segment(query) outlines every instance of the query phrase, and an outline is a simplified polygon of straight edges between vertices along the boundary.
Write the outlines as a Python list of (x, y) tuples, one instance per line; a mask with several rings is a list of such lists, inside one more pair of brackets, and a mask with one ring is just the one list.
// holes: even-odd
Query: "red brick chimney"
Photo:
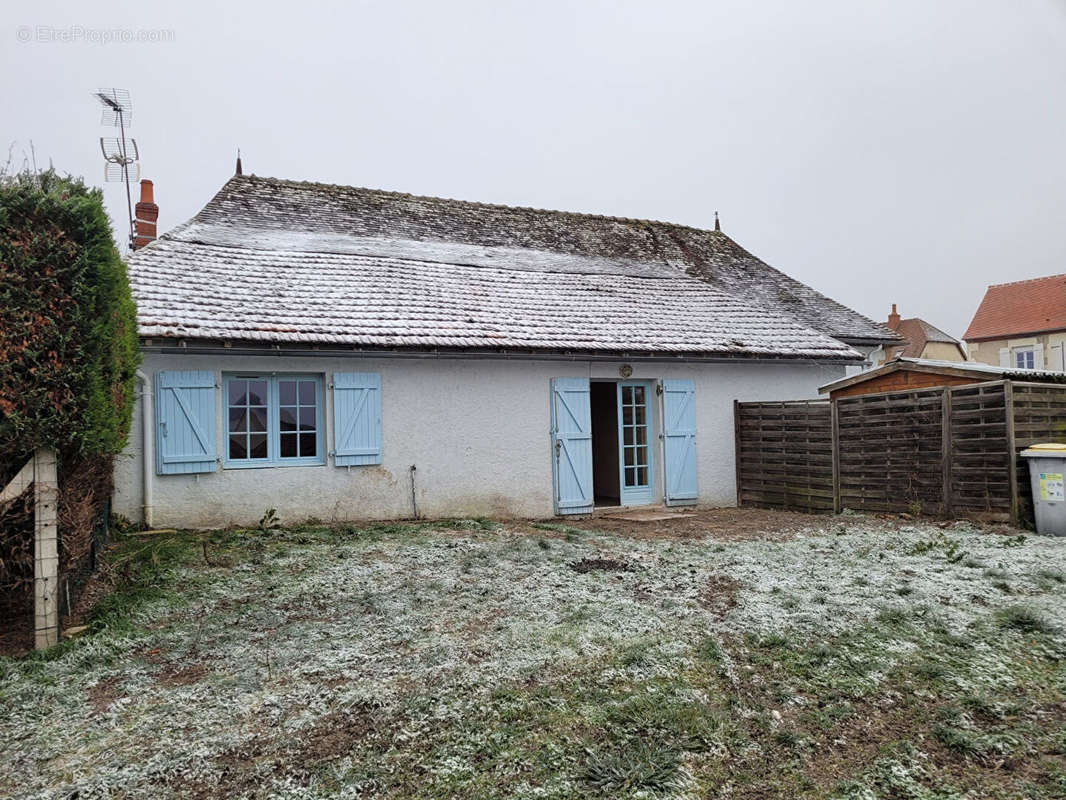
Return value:
[(897, 312), (897, 307), (894, 302), (892, 305), (892, 310), (888, 317), (887, 326), (893, 330), (897, 330), (899, 326), (901, 319), (900, 315)]
[(141, 197), (135, 208), (135, 236), (132, 249), (138, 249), (157, 239), (157, 224), (159, 208), (154, 201), (153, 183), (149, 180), (141, 180)]

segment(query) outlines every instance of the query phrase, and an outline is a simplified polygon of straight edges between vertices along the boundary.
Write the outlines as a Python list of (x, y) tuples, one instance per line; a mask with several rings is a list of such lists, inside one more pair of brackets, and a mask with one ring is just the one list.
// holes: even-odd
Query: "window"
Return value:
[(640, 385), (620, 384), (622, 418), (624, 487), (649, 487), (649, 453), (647, 437), (648, 428), (645, 387)]
[(236, 375), (225, 377), (226, 419), (226, 467), (276, 466), (325, 463), (323, 450), (322, 379), (316, 376), (257, 376)]
[(1035, 349), (1032, 347), (1026, 347), (1024, 348), (1015, 348), (1014, 355), (1015, 367), (1025, 369), (1035, 369)]

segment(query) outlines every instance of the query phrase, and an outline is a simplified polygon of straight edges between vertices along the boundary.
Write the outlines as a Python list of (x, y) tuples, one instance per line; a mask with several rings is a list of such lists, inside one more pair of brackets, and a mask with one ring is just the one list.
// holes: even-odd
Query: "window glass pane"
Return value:
[(309, 378), (238, 378), (226, 381), (227, 413), (227, 458), (231, 460), (260, 460), (268, 463), (278, 459), (317, 458), (319, 447), (318, 404), (321, 400), (318, 380)]
[(246, 396), (247, 381), (234, 380), (229, 382), (228, 397), (228, 401), (230, 405), (245, 405), (247, 401)]
[(265, 459), (268, 457), (267, 446), (267, 438), (266, 434), (251, 434), (249, 437), (250, 458), (257, 459)]
[(624, 471), (625, 476), (624, 481), (625, 481), (625, 485), (631, 487), (635, 485), (636, 475), (636, 470), (633, 468), (626, 468)]
[(635, 406), (635, 423), (639, 425), (645, 424), (645, 408), (643, 405)]
[(282, 432), (289, 431), (295, 431), (297, 427), (297, 417), (296, 408), (288, 408), (282, 407), (279, 414), (280, 420), (280, 429)]
[(247, 457), (246, 436), (242, 434), (231, 434), (229, 438), (229, 459), (243, 459)]
[(261, 432), (267, 430), (267, 409), (264, 407), (250, 407), (248, 410), (248, 416), (251, 432)]
[(266, 406), (267, 402), (267, 381), (252, 380), (248, 382), (248, 401), (250, 405)]
[(636, 472), (637, 472), (637, 481), (638, 485), (647, 485), (648, 481), (647, 474), (647, 467), (639, 467)]
[(647, 447), (634, 447), (635, 459), (635, 464), (639, 466), (647, 464)]
[(634, 397), (634, 402), (638, 404), (644, 404), (644, 391), (645, 391), (643, 386), (639, 386), (637, 387), (633, 387)]
[(635, 457), (634, 453), (634, 449), (630, 447), (623, 448), (624, 456), (624, 465), (627, 467), (633, 466)]
[(229, 415), (228, 430), (232, 432), (238, 432), (247, 431), (247, 413), (245, 407), (229, 408)]
[(281, 405), (297, 405), (297, 382), (290, 380), (281, 380), (278, 382), (279, 392), (279, 401)]
[(634, 430), (631, 426), (623, 427), (623, 445), (630, 445), (634, 444)]
[(647, 430), (646, 426), (641, 426), (635, 429), (636, 435), (636, 443), (644, 446), (647, 442)]
[(631, 425), (633, 422), (633, 408), (629, 406), (623, 406), (622, 412), (623, 414), (623, 425)]

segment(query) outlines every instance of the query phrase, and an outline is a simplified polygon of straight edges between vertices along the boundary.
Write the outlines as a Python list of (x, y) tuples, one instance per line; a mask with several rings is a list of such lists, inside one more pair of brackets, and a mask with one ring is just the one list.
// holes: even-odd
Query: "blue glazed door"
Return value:
[(650, 407), (651, 384), (644, 382), (620, 382), (618, 388), (620, 501), (622, 505), (649, 505), (654, 498), (650, 436), (651, 426)]
[(590, 381), (586, 378), (557, 378), (552, 380), (551, 389), (552, 456), (556, 514), (577, 514), (592, 513), (594, 506), (592, 462), (592, 446), (590, 392)]

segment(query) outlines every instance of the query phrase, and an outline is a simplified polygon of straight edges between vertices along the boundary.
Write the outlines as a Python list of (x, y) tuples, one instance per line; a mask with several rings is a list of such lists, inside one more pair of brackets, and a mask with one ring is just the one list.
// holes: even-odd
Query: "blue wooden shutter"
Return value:
[(334, 413), (335, 465), (340, 466), (382, 464), (381, 405), (381, 379), (378, 373), (335, 373), (333, 377), (333, 407)]
[(560, 514), (580, 514), (592, 512), (594, 505), (593, 488), (590, 398), (590, 384), (588, 378), (557, 378), (552, 381), (552, 412), (553, 454), (556, 511)]
[(663, 381), (663, 419), (666, 501), (668, 505), (690, 505), (696, 503), (698, 496), (698, 472), (696, 454), (696, 423), (694, 393), (694, 381), (673, 379)]
[(156, 374), (156, 465), (158, 474), (189, 474), (215, 471), (217, 454), (216, 441), (216, 391), (214, 373), (209, 371), (161, 371)]

